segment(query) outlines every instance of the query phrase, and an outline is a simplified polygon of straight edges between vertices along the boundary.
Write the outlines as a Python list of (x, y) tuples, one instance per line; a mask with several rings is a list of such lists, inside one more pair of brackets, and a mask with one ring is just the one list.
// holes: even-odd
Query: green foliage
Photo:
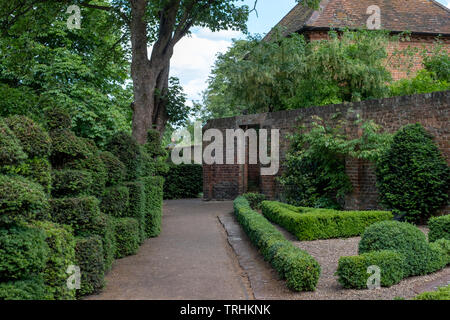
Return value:
[(47, 128), (49, 131), (62, 130), (71, 129), (72, 125), (72, 120), (70, 115), (67, 111), (62, 109), (58, 107), (53, 107), (55, 108), (49, 108), (45, 110), (45, 115), (44, 115)]
[(44, 189), (47, 194), (50, 194), (52, 182), (52, 178), (51, 165), (49, 161), (45, 158), (31, 158), (33, 159), (28, 159), (16, 165), (4, 165), (1, 169), (5, 174), (14, 175), (20, 175), (24, 177), (33, 182), (40, 184)]
[(23, 160), (27, 158), (26, 154), (22, 148), (19, 140), (9, 128), (2, 118), (0, 118), (0, 165), (9, 165), (14, 164)]
[(13, 281), (5, 282), (0, 282), (0, 300), (46, 300), (50, 299), (49, 294), (45, 285), (44, 280), (40, 275), (36, 275), (24, 280)]
[(161, 144), (160, 133), (156, 130), (149, 130), (147, 134), (147, 143), (143, 145), (145, 149), (149, 155), (153, 157), (162, 156), (164, 155), (164, 151), (162, 148)]
[(428, 220), (428, 225), (430, 230), (428, 236), (429, 242), (433, 242), (439, 239), (445, 239), (450, 240), (450, 215), (444, 215), (446, 216), (434, 217), (430, 218), (429, 222)]
[(183, 164), (177, 165), (171, 164), (167, 173), (164, 177), (165, 181), (164, 188), (164, 199), (178, 199), (197, 198), (199, 194), (203, 191), (203, 170), (202, 165), (192, 164)]
[(403, 215), (406, 221), (417, 223), (425, 221), (448, 202), (448, 187), (450, 183), (450, 169), (438, 148), (434, 143), (430, 134), (419, 124), (412, 124), (403, 127), (394, 135), (392, 143), (382, 155), (378, 161), (376, 170), (377, 180), (377, 187), (379, 191), (381, 203), (387, 208), (392, 209), (395, 213)]
[(417, 94), (429, 93), (437, 91), (445, 91), (450, 89), (450, 82), (441, 80), (436, 80), (433, 73), (427, 70), (420, 70), (414, 78), (410, 79), (403, 79), (399, 80), (392, 84), (390, 88), (391, 92), (391, 96), (401, 96)]
[(115, 237), (117, 245), (116, 253), (115, 258), (122, 258), (127, 256), (136, 254), (138, 250), (140, 241), (140, 235), (139, 224), (137, 220), (133, 218), (115, 218), (114, 223)]
[(49, 156), (50, 152), (51, 141), (49, 136), (47, 132), (42, 129), (39, 125), (29, 118), (24, 116), (20, 116), (16, 115), (5, 119), (5, 122), (9, 127), (14, 134), (19, 140), (23, 150), (28, 156), (29, 158), (40, 157), (45, 157)]
[(145, 208), (145, 231), (146, 237), (156, 237), (161, 233), (162, 214), (163, 192), (164, 178), (159, 176), (153, 177), (146, 177), (142, 178), (142, 183), (144, 184), (146, 201)]
[(87, 295), (97, 293), (104, 287), (104, 272), (105, 268), (104, 263), (104, 254), (101, 240), (99, 236), (90, 236), (83, 238), (76, 238), (76, 265), (80, 266), (81, 276), (81, 289), (77, 291), (77, 297), (81, 297)]
[(278, 202), (264, 201), (261, 205), (263, 215), (271, 221), (281, 226), (296, 236), (300, 241), (321, 239), (342, 238), (357, 236), (362, 234), (367, 226), (380, 221), (391, 220), (393, 216), (390, 212), (384, 211), (338, 211), (330, 209), (298, 208), (294, 211), (284, 206)]
[(71, 226), (77, 236), (91, 233), (95, 227), (100, 215), (99, 202), (97, 198), (91, 196), (89, 197), (71, 198), (51, 199), (49, 200), (51, 208), (51, 221), (61, 224), (63, 224)]
[(411, 276), (422, 275), (437, 271), (445, 266), (444, 258), (441, 251), (437, 250), (428, 243), (424, 234), (416, 227), (408, 223), (393, 221), (383, 221), (369, 226), (362, 235), (359, 245), (359, 254), (382, 250), (394, 250), (404, 255), (405, 261), (404, 273), (405, 277)]
[(43, 276), (47, 294), (51, 295), (51, 298), (55, 300), (73, 300), (75, 297), (75, 290), (68, 289), (67, 284), (68, 275), (66, 271), (69, 266), (75, 264), (75, 239), (72, 232), (72, 229), (67, 226), (65, 226), (45, 221), (35, 221), (29, 226), (43, 231), (45, 235), (45, 240), (49, 248), (48, 260), (46, 262), (45, 268), (41, 274)]
[(106, 182), (106, 186), (114, 186), (120, 184), (124, 181), (126, 174), (126, 168), (124, 164), (115, 156), (111, 153), (106, 151), (105, 152), (101, 152), (100, 157), (106, 168), (107, 176)]
[(91, 155), (90, 150), (84, 139), (77, 136), (71, 131), (68, 129), (63, 129), (59, 130), (51, 131), (50, 134), (52, 141), (52, 150), (50, 159), (52, 164), (54, 168), (59, 168), (63, 167), (65, 163), (71, 161), (75, 159), (84, 159)]
[(48, 217), (48, 199), (41, 185), (32, 182), (20, 176), (12, 176), (0, 175), (0, 225), (9, 224), (21, 221), (26, 221), (34, 219), (42, 220)]
[(8, 229), (0, 229), (0, 281), (11, 280), (16, 280), (37, 274), (44, 271), (49, 252), (49, 249), (45, 241), (45, 235), (43, 231), (38, 229), (14, 226)]
[(64, 169), (62, 170), (52, 170), (52, 179), (53, 183), (51, 192), (53, 197), (68, 197), (82, 195), (87, 195), (91, 194), (91, 187), (95, 182), (93, 179), (92, 175), (89, 171), (79, 170)]
[(97, 235), (101, 237), (104, 255), (104, 262), (105, 272), (110, 270), (114, 261), (116, 250), (116, 244), (114, 224), (114, 218), (104, 213), (100, 213), (95, 219), (93, 225), (90, 226), (90, 230), (84, 233), (86, 234)]
[(418, 295), (413, 299), (416, 300), (450, 300), (450, 285), (446, 285), (448, 286), (441, 287), (436, 290), (438, 291), (426, 292), (422, 293)]
[(139, 235), (140, 243), (143, 243), (146, 237), (145, 236), (146, 214), (145, 213), (146, 197), (144, 184), (139, 181), (134, 182), (129, 182), (125, 184), (129, 191), (129, 207), (128, 205), (126, 216), (134, 218), (138, 221), (139, 225)]
[(431, 54), (428, 52), (424, 52), (423, 63), (424, 67), (433, 74), (434, 78), (438, 80), (444, 81), (450, 84), (450, 56), (448, 51), (446, 47), (442, 41), (438, 40), (438, 41), (434, 46)]
[(110, 188), (106, 189), (105, 193), (101, 200), (100, 207), (102, 212), (109, 214), (115, 217), (123, 217), (127, 214), (127, 210), (129, 202), (129, 191), (127, 187), (121, 186), (110, 187)]
[(141, 145), (141, 153), (142, 169), (141, 176), (152, 176), (156, 175), (157, 171), (157, 162), (159, 162), (160, 157), (154, 158), (146, 151), (145, 146), (144, 144), (142, 147)]
[[(345, 170), (345, 157), (375, 161), (386, 148), (391, 138), (389, 134), (381, 133), (381, 127), (372, 121), (363, 122), (358, 120), (353, 123), (338, 119), (337, 114), (331, 123), (327, 122), (318, 117), (314, 117), (309, 132), (300, 127), (300, 132), (294, 134), (291, 138), (290, 150), (286, 156), (286, 168), (280, 181), (283, 186), (284, 195), (288, 203), (295, 205), (311, 207), (324, 207), (337, 209), (341, 208), (346, 194), (353, 189)], [(353, 139), (349, 138), (346, 129), (353, 125), (362, 131), (362, 135)]]
[(265, 201), (266, 198), (264, 194), (254, 193), (247, 193), (242, 195), (249, 203), (250, 207), (255, 210), (261, 209), (261, 205), (263, 201)]
[(141, 174), (141, 166), (142, 168), (141, 160), (140, 147), (136, 140), (130, 135), (124, 132), (119, 132), (111, 138), (107, 145), (107, 150), (113, 154), (125, 165), (126, 169), (126, 180), (133, 181), (137, 179)]
[(450, 264), (450, 240), (446, 239), (440, 239), (436, 241), (429, 244), (433, 249), (437, 251), (441, 251), (442, 257), (443, 255), (444, 265), (446, 265)]
[(405, 260), (404, 256), (395, 251), (385, 250), (380, 251), (375, 251), (355, 256), (342, 257), (339, 259), (338, 266), (336, 273), (338, 277), (338, 281), (344, 288), (353, 289), (367, 289), (367, 280), (372, 275), (368, 271), (368, 267), (373, 266), (379, 267), (381, 272), (380, 284), (385, 287), (389, 287), (400, 282), (404, 277), (404, 273), (403, 271)]
[(316, 287), (320, 274), (320, 266), (315, 259), (306, 252), (296, 247), (289, 241), (266, 219), (261, 215), (251, 209), (249, 203), (244, 197), (240, 196), (234, 202), (234, 211), (237, 219), (253, 244), (258, 248), (265, 258), (277, 271), (280, 277), (287, 280), (287, 286), (294, 291), (314, 291)]

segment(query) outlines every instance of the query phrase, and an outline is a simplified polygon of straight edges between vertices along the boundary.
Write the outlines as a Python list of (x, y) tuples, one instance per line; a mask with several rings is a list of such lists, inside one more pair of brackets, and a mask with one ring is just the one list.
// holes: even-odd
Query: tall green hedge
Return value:
[(294, 211), (289, 207), (278, 202), (268, 201), (263, 201), (261, 205), (263, 215), (270, 220), (280, 225), (293, 234), (301, 241), (309, 240), (350, 237), (357, 236), (363, 233), (366, 227), (377, 222), (387, 220), (391, 220), (393, 217), (391, 213), (386, 211), (339, 211), (331, 209), (298, 208)]
[(136, 254), (138, 250), (140, 242), (140, 235), (139, 224), (137, 220), (133, 218), (115, 218), (114, 223), (116, 243), (117, 245), (115, 258), (122, 258), (127, 256)]
[(48, 291), (43, 278), (41, 275), (35, 275), (29, 278), (15, 281), (0, 282), (0, 300), (47, 300), (52, 298)]
[(111, 153), (105, 151), (100, 153), (100, 157), (105, 166), (106, 171), (107, 175), (106, 182), (106, 186), (113, 186), (121, 184), (125, 180), (126, 174), (126, 168), (124, 164), (115, 156)]
[(8, 165), (15, 164), (27, 158), (27, 156), (22, 147), (19, 140), (10, 129), (1, 117), (0, 120), (0, 165)]
[(104, 253), (101, 238), (98, 236), (90, 236), (88, 237), (78, 237), (76, 240), (76, 265), (80, 266), (81, 276), (81, 289), (77, 291), (77, 297), (79, 297), (91, 294), (97, 293), (104, 287), (104, 272), (105, 268), (104, 263)]
[(52, 185), (52, 175), (51, 164), (47, 158), (42, 158), (34, 157), (36, 158), (26, 159), (26, 160), (14, 165), (6, 165), (1, 168), (0, 171), (8, 175), (19, 175), (24, 177), (33, 182), (40, 184), (44, 188), (45, 193), (50, 194)]
[(450, 215), (444, 215), (446, 216), (435, 217), (431, 218), (428, 222), (428, 225), (430, 230), (428, 235), (430, 243), (440, 239), (445, 239), (450, 240)]
[(139, 178), (141, 174), (141, 169), (142, 167), (140, 153), (140, 147), (135, 138), (128, 134), (129, 133), (121, 132), (114, 135), (110, 140), (107, 145), (107, 150), (113, 154), (125, 165), (126, 171), (126, 180), (133, 181)]
[(90, 195), (92, 191), (91, 188), (93, 186), (94, 182), (92, 175), (89, 171), (79, 170), (64, 169), (62, 170), (53, 170), (52, 173), (52, 196), (56, 198), (62, 197), (66, 197), (82, 195)]
[(129, 182), (125, 184), (129, 191), (129, 204), (127, 210), (126, 216), (134, 218), (138, 221), (139, 225), (140, 243), (142, 243), (145, 239), (145, 235), (146, 217), (145, 210), (146, 202), (145, 187), (143, 183), (139, 181), (134, 182)]
[(165, 180), (164, 189), (164, 199), (178, 199), (197, 198), (202, 191), (203, 193), (203, 170), (202, 165), (192, 164), (182, 164), (178, 165), (170, 165), (169, 170), (164, 176)]
[(162, 215), (163, 192), (164, 178), (162, 177), (157, 176), (153, 177), (145, 177), (141, 179), (145, 187), (145, 194), (146, 198), (145, 211), (146, 218), (145, 227), (145, 233), (147, 237), (155, 237), (159, 235), (161, 231)]
[(129, 191), (127, 187), (123, 186), (113, 186), (115, 187), (110, 187), (106, 190), (104, 195), (101, 199), (100, 207), (103, 212), (115, 217), (122, 217), (126, 216), (129, 203)]

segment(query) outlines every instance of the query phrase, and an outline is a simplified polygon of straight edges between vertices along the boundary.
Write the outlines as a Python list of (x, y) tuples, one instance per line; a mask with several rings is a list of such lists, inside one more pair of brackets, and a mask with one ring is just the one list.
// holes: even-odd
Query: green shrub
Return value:
[(45, 267), (49, 252), (49, 249), (45, 241), (45, 235), (43, 231), (38, 229), (15, 226), (9, 229), (0, 229), (0, 281), (21, 279), (43, 271)]
[(2, 118), (0, 118), (0, 165), (7, 165), (16, 164), (16, 163), (26, 159), (27, 157), (26, 153), (24, 152), (18, 139), (6, 124)]
[(363, 233), (366, 227), (372, 224), (380, 221), (392, 219), (392, 213), (385, 211), (338, 211), (330, 209), (299, 208), (295, 211), (290, 210), (290, 208), (278, 202), (264, 201), (261, 205), (263, 215), (270, 220), (278, 224), (293, 234), (301, 241), (308, 240), (324, 239), (357, 236)]
[(53, 167), (58, 168), (62, 168), (67, 162), (72, 161), (76, 159), (85, 159), (91, 155), (90, 150), (84, 139), (76, 136), (73, 132), (68, 129), (59, 130), (51, 131), (50, 134), (52, 142), (51, 161)]
[(450, 240), (446, 239), (440, 239), (432, 243), (430, 243), (430, 245), (434, 250), (441, 251), (441, 253), (443, 257), (443, 264), (444, 266), (450, 264)]
[(253, 244), (258, 247), (265, 259), (271, 263), (282, 279), (286, 279), (287, 286), (291, 289), (297, 291), (311, 291), (315, 290), (320, 274), (320, 266), (315, 259), (306, 252), (296, 247), (289, 241), (266, 219), (261, 215), (251, 209), (248, 202), (244, 197), (240, 196), (234, 202), (234, 210), (236, 217)]
[(3, 166), (2, 171), (6, 174), (15, 174), (20, 175), (26, 178), (31, 181), (35, 182), (41, 185), (44, 189), (47, 194), (50, 194), (52, 181), (51, 166), (49, 161), (45, 158), (32, 158), (15, 165), (9, 165)]
[(165, 153), (163, 149), (162, 150), (160, 132), (156, 130), (149, 130), (147, 134), (147, 142), (144, 146), (146, 152), (153, 158), (160, 156), (163, 156)]
[(142, 165), (141, 176), (145, 177), (146, 176), (155, 176), (157, 173), (157, 159), (153, 158), (150, 154), (148, 154), (145, 148), (145, 146), (141, 146), (141, 163)]
[(134, 182), (129, 182), (125, 184), (129, 191), (129, 203), (126, 216), (134, 218), (138, 221), (139, 225), (140, 235), (140, 244), (145, 240), (145, 226), (146, 222), (145, 207), (146, 203), (145, 190), (144, 184), (139, 181)]
[(47, 292), (54, 300), (71, 300), (75, 298), (75, 289), (72, 290), (67, 287), (67, 282), (68, 274), (66, 273), (67, 269), (70, 265), (75, 265), (75, 247), (76, 243), (70, 227), (50, 222), (36, 221), (29, 225), (43, 231), (45, 235), (45, 240), (49, 248), (50, 248), (45, 268), (41, 274), (43, 277)]
[(100, 215), (96, 218), (92, 227), (88, 234), (97, 235), (101, 237), (104, 254), (104, 262), (105, 272), (108, 272), (111, 268), (114, 261), (116, 250), (115, 230), (114, 225), (114, 218), (104, 213), (100, 213)]
[(145, 189), (145, 195), (146, 199), (145, 212), (146, 217), (145, 220), (145, 232), (147, 237), (155, 237), (159, 235), (161, 231), (162, 215), (163, 192), (164, 178), (157, 176), (153, 177), (145, 177), (142, 179)]
[(250, 207), (253, 209), (261, 209), (261, 204), (266, 198), (264, 194), (254, 193), (247, 193), (242, 195), (245, 197), (249, 203)]
[(101, 159), (105, 165), (106, 171), (107, 173), (106, 186), (114, 186), (120, 184), (125, 180), (126, 174), (126, 168), (124, 164), (115, 156), (109, 152), (103, 152), (99, 155)]
[(63, 129), (70, 129), (72, 121), (70, 116), (69, 113), (64, 110), (60, 108), (50, 108), (46, 110), (45, 111), (45, 117), (48, 130)]
[(428, 220), (428, 225), (430, 230), (428, 236), (430, 242), (433, 242), (439, 239), (445, 239), (450, 240), (450, 215), (447, 215), (443, 216), (430, 218), (429, 222)]
[(102, 242), (99, 236), (88, 236), (90, 237), (76, 238), (76, 265), (80, 267), (81, 275), (81, 289), (77, 291), (77, 297), (79, 297), (91, 294), (98, 293), (100, 289), (102, 289), (104, 285), (104, 272), (105, 268), (104, 263), (104, 256)]
[(99, 202), (97, 198), (90, 196), (91, 197), (71, 198), (51, 199), (49, 200), (51, 208), (51, 220), (56, 223), (68, 225), (73, 228), (75, 235), (82, 235), (91, 233), (96, 226), (96, 222), (100, 215)]
[(164, 175), (165, 180), (164, 189), (164, 199), (178, 199), (197, 198), (199, 194), (203, 191), (203, 170), (202, 165), (192, 164), (186, 164), (174, 165), (172, 164), (166, 175)]
[(20, 176), (10, 176), (0, 175), (0, 225), (8, 224), (21, 221), (36, 219), (40, 220), (48, 218), (48, 199), (41, 185), (32, 182)]
[(42, 129), (39, 125), (32, 120), (24, 116), (16, 115), (5, 119), (5, 122), (9, 127), (14, 134), (19, 140), (23, 150), (28, 156), (29, 158), (40, 157), (38, 158), (48, 157), (50, 154), (51, 141), (50, 137), (46, 131)]
[(404, 277), (403, 268), (404, 270), (405, 259), (403, 255), (395, 251), (385, 250), (380, 251), (374, 251), (356, 256), (340, 257), (336, 274), (338, 277), (338, 281), (344, 288), (361, 289), (367, 289), (367, 281), (371, 274), (367, 272), (369, 266), (379, 266), (381, 273), (380, 284), (385, 287), (389, 287), (400, 282)]
[(107, 145), (107, 150), (113, 154), (125, 165), (126, 169), (126, 180), (133, 181), (140, 177), (141, 173), (141, 162), (140, 147), (136, 140), (130, 135), (124, 132), (120, 132), (113, 136)]
[(90, 172), (81, 170), (62, 169), (64, 170), (52, 170), (52, 189), (51, 193), (53, 197), (66, 197), (82, 195), (89, 195), (91, 192), (91, 187), (95, 182)]
[(47, 291), (47, 287), (45, 286), (44, 279), (39, 275), (37, 275), (24, 280), (4, 282), (0, 282), (0, 300), (48, 300), (52, 298)]
[(108, 174), (107, 173), (106, 167), (97, 151), (95, 151), (85, 159), (78, 159), (70, 162), (65, 165), (65, 169), (70, 169), (87, 171), (91, 174), (93, 182), (91, 189), (92, 195), (99, 197), (103, 196), (105, 189), (106, 182)]
[(448, 187), (450, 183), (450, 169), (438, 148), (434, 143), (430, 134), (419, 124), (412, 124), (402, 128), (396, 133), (390, 146), (378, 161), (376, 170), (377, 182), (381, 203), (386, 207), (401, 215), (409, 222), (423, 222), (433, 215), (443, 206), (447, 204), (448, 198)]
[(123, 186), (116, 186), (107, 188), (104, 195), (101, 199), (100, 207), (102, 212), (109, 214), (115, 217), (123, 217), (127, 214), (127, 210), (129, 202), (129, 191), (127, 187)]
[(359, 254), (382, 250), (394, 250), (404, 255), (405, 259), (404, 277), (427, 274), (436, 271), (442, 268), (443, 258), (442, 253), (430, 246), (426, 239), (426, 236), (416, 227), (408, 223), (404, 223), (396, 221), (382, 221), (368, 227), (363, 234), (359, 243)]
[(438, 291), (429, 292), (425, 292), (420, 294), (413, 299), (416, 300), (450, 300), (450, 285), (446, 285), (448, 286), (441, 287), (436, 290)]
[(140, 235), (139, 224), (137, 220), (133, 218), (116, 218), (114, 222), (116, 245), (117, 243), (116, 258), (122, 258), (127, 256), (136, 254), (139, 248), (140, 239)]

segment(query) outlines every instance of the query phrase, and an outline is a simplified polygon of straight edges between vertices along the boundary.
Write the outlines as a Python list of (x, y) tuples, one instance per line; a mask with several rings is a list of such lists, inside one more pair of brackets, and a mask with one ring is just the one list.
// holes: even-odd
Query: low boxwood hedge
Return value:
[(49, 249), (45, 239), (45, 234), (42, 230), (23, 226), (14, 226), (8, 229), (0, 229), (0, 281), (15, 280), (29, 277), (35, 274), (41, 273), (45, 268), (49, 253)]
[(140, 235), (139, 224), (137, 220), (133, 218), (115, 218), (114, 221), (115, 236), (117, 248), (115, 258), (122, 258), (127, 256), (136, 254), (139, 248), (140, 240)]
[(145, 231), (146, 237), (155, 237), (159, 235), (161, 231), (162, 215), (163, 192), (164, 178), (157, 176), (152, 177), (147, 177), (141, 178), (145, 188), (146, 203), (145, 208)]
[(300, 241), (309, 240), (352, 237), (362, 234), (367, 226), (380, 221), (390, 220), (394, 217), (390, 212), (384, 211), (340, 211), (329, 209), (299, 208), (294, 211), (287, 206), (278, 202), (268, 201), (263, 201), (261, 205), (263, 215), (273, 222), (278, 224), (296, 236)]
[(145, 192), (145, 188), (143, 183), (139, 181), (134, 182), (129, 182), (125, 184), (129, 191), (129, 207), (128, 205), (126, 216), (134, 218), (138, 221), (139, 225), (140, 243), (142, 243), (145, 239), (145, 226), (146, 222), (145, 207), (146, 203)]
[(48, 218), (49, 206), (47, 196), (42, 186), (36, 183), (30, 181), (23, 177), (14, 175), (15, 176), (0, 175), (0, 226), (3, 226), (22, 221), (27, 221), (35, 219), (41, 220)]
[(76, 196), (83, 195), (87, 195), (91, 194), (91, 187), (94, 182), (93, 178), (90, 172), (83, 170), (78, 170), (65, 169), (61, 170), (52, 170), (52, 182), (53, 180), (51, 195), (56, 198)]
[(97, 198), (90, 196), (89, 197), (52, 199), (49, 200), (51, 208), (51, 221), (62, 224), (68, 225), (73, 228), (75, 235), (79, 235), (88, 234), (95, 228), (96, 222), (100, 215), (99, 202)]
[(450, 215), (444, 215), (446, 216), (434, 217), (429, 219), (428, 224), (429, 228), (429, 232), (428, 237), (430, 242), (433, 242), (439, 239), (445, 239), (450, 240)]
[(126, 216), (129, 203), (129, 191), (127, 187), (123, 186), (116, 186), (114, 187), (110, 187), (106, 189), (105, 193), (101, 199), (100, 207), (102, 212), (109, 214), (115, 217), (122, 217)]
[(405, 258), (404, 275), (406, 277), (420, 275), (424, 275), (438, 270), (444, 267), (446, 263), (445, 258), (441, 250), (434, 246), (430, 246), (424, 234), (418, 228), (411, 224), (403, 222), (393, 221), (382, 221), (368, 227), (363, 234), (359, 243), (359, 254), (370, 252), (384, 250), (393, 250), (403, 254)]
[(414, 300), (450, 300), (450, 284), (446, 286), (438, 288), (436, 291), (422, 293), (415, 297)]
[(253, 209), (261, 209), (261, 204), (266, 198), (264, 194), (254, 193), (247, 193), (242, 195), (245, 197), (249, 203), (250, 207)]
[(320, 274), (320, 266), (317, 261), (306, 252), (296, 247), (289, 241), (266, 219), (261, 215), (251, 209), (249, 203), (244, 197), (240, 196), (234, 202), (234, 211), (237, 219), (252, 242), (260, 251), (266, 260), (270, 262), (282, 279), (286, 279), (286, 283), (289, 288), (296, 291), (311, 291), (315, 290)]
[(87, 237), (78, 237), (76, 240), (76, 265), (80, 267), (81, 275), (81, 289), (77, 291), (77, 297), (79, 297), (91, 294), (97, 293), (104, 287), (104, 272), (105, 268), (104, 263), (104, 253), (101, 238), (98, 236), (94, 235)]
[(36, 275), (29, 278), (15, 281), (0, 282), (0, 300), (47, 300), (52, 298), (48, 291), (43, 279), (41, 275)]
[(388, 287), (398, 283), (404, 278), (404, 271), (405, 257), (396, 251), (386, 250), (381, 251), (376, 251), (354, 256), (341, 257), (339, 260), (338, 267), (336, 273), (338, 277), (338, 281), (344, 288), (365, 289), (367, 288), (367, 281), (371, 274), (367, 272), (369, 266), (377, 266), (380, 268), (381, 274), (380, 282), (381, 286)]
[(441, 251), (446, 265), (450, 264), (450, 240), (446, 239), (440, 239), (436, 241), (429, 244), (434, 250), (438, 250)]

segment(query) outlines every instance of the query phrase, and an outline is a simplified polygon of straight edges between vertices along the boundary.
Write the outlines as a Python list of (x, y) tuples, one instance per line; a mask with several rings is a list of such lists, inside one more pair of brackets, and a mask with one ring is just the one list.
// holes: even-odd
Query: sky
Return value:
[[(182, 85), (187, 96), (189, 105), (194, 101), (201, 101), (202, 92), (207, 88), (207, 82), (210, 72), (212, 66), (218, 53), (225, 53), (231, 44), (233, 39), (246, 38), (242, 33), (234, 31), (223, 31), (214, 33), (207, 29), (199, 28), (192, 29), (192, 35), (184, 38), (177, 44), (171, 62), (171, 76), (175, 76), (179, 78)], [(257, 7), (257, 15), (254, 11), (250, 15), (248, 23), (248, 29), (251, 34), (265, 34), (283, 18), (296, 4), (296, 0), (258, 0)], [(244, 3), (253, 9), (254, 0), (244, 0)], [(450, 0), (437, 0), (441, 3), (450, 8)]]

